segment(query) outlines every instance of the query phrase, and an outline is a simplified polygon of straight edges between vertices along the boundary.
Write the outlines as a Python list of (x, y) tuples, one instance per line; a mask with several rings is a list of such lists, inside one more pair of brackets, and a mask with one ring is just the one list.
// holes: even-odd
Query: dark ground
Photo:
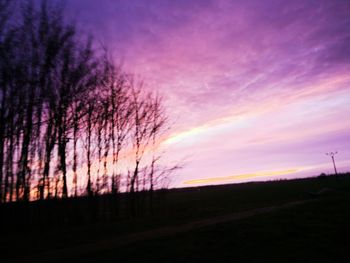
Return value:
[(2, 234), (0, 251), (3, 259), (24, 262), (32, 261), (41, 262), (190, 262), (350, 262), (350, 230), (350, 177), (345, 175), (337, 178), (333, 177), (314, 179), (232, 185), (175, 190), (170, 190), (155, 216), (145, 215), (132, 219), (121, 219), (111, 222), (103, 222), (78, 226), (62, 226), (58, 228), (40, 230), (36, 227), (21, 232), (13, 231)]

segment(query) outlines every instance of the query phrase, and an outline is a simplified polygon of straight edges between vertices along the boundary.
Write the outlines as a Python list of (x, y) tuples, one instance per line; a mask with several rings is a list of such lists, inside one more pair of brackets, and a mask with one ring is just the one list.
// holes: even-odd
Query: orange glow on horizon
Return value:
[(260, 177), (273, 177), (277, 176), (290, 174), (299, 172), (302, 169), (298, 168), (293, 168), (291, 169), (282, 170), (276, 171), (267, 171), (252, 173), (234, 175), (230, 176), (220, 177), (216, 177), (201, 179), (190, 180), (183, 182), (183, 184), (188, 185), (207, 184), (214, 183), (218, 183), (230, 181), (241, 180), (250, 179)]

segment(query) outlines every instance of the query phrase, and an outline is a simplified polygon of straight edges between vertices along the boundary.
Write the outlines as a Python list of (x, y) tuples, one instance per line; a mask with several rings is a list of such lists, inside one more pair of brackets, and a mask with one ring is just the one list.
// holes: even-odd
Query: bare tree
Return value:
[[(33, 199), (65, 198), (71, 195), (77, 196), (84, 192), (79, 190), (85, 188), (85, 193), (89, 196), (110, 192), (114, 195), (115, 200), (119, 199), (117, 193), (123, 191), (130, 191), (133, 201), (132, 210), (136, 211), (136, 193), (140, 191), (149, 191), (151, 210), (153, 210), (153, 194), (163, 170), (158, 164), (161, 155), (157, 146), (166, 124), (166, 115), (162, 105), (162, 99), (154, 93), (147, 91), (141, 82), (137, 82), (105, 56), (99, 56), (92, 47), (92, 39), (79, 37), (73, 25), (65, 22), (61, 9), (50, 5), (48, 1), (43, 1), (40, 8), (29, 2), (22, 5), (18, 22), (10, 25), (8, 21), (10, 1), (0, 0), (0, 202), (19, 200), (27, 201)], [(127, 171), (126, 159), (132, 157), (132, 167)], [(87, 168), (84, 175), (81, 168)], [(126, 188), (120, 185), (126, 181)]]

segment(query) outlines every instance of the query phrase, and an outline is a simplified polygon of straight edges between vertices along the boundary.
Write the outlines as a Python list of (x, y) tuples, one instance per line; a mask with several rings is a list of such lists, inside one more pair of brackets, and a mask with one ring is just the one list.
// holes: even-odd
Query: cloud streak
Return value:
[(222, 177), (215, 177), (202, 179), (198, 179), (186, 181), (183, 183), (186, 185), (205, 185), (209, 184), (222, 183), (233, 182), (237, 181), (241, 182), (245, 180), (250, 180), (263, 177), (273, 177), (291, 174), (296, 173), (300, 171), (300, 169), (299, 169), (293, 168), (295, 169), (289, 169), (277, 171), (265, 171), (253, 173), (228, 176)]

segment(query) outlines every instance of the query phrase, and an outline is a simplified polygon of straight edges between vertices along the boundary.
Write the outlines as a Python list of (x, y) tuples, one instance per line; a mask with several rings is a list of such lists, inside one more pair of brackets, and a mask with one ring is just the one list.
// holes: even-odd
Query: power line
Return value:
[(334, 152), (329, 152), (325, 154), (329, 156), (330, 156), (332, 160), (334, 168), (335, 174), (336, 175), (338, 175), (336, 167), (335, 160), (334, 156), (339, 152), (336, 151)]

